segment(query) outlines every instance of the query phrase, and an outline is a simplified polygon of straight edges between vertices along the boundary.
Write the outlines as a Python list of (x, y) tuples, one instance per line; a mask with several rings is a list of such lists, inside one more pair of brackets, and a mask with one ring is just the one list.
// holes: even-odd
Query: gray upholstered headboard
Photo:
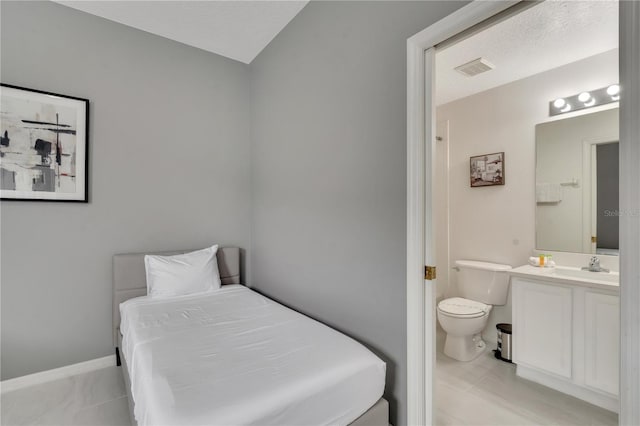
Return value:
[[(158, 253), (126, 254), (116, 254), (113, 258), (113, 291), (112, 318), (114, 346), (117, 346), (118, 338), (118, 330), (120, 323), (120, 313), (119, 304), (131, 298), (147, 295), (144, 255), (148, 254), (171, 255), (186, 253), (194, 250), (175, 251)], [(231, 247), (218, 248), (217, 259), (221, 281), (223, 285), (234, 284), (240, 284), (240, 249)]]

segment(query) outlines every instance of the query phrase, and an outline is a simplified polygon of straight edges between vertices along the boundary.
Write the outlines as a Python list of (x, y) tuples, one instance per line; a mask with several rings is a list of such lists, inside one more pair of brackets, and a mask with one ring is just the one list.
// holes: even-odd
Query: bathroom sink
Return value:
[(591, 271), (574, 268), (567, 268), (557, 267), (554, 272), (556, 275), (571, 278), (582, 279), (587, 280), (604, 281), (614, 283), (619, 283), (619, 274), (614, 272), (591, 272)]
[(583, 270), (579, 267), (557, 266), (554, 268), (542, 268), (530, 265), (524, 265), (513, 269), (508, 272), (512, 277), (518, 277), (545, 281), (568, 285), (581, 285), (589, 287), (600, 288), (609, 290), (619, 286), (619, 272), (591, 272), (587, 270)]

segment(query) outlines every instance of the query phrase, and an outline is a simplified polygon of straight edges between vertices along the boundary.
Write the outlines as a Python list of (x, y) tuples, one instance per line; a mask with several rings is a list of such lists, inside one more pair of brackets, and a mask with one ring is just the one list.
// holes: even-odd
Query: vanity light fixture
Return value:
[(549, 103), (549, 115), (553, 116), (569, 112), (570, 111), (575, 111), (619, 101), (620, 97), (620, 85), (614, 84), (607, 87), (594, 90), (581, 92), (580, 94), (562, 98), (555, 99)]

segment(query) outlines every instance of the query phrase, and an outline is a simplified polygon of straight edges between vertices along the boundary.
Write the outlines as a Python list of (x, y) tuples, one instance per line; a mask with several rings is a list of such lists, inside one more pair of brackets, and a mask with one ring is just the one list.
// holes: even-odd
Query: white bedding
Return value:
[(122, 352), (128, 365), (137, 422), (141, 426), (150, 425), (346, 425), (368, 410), (383, 394), (385, 379), (385, 364), (365, 347), (348, 337), (320, 323), (287, 308), (241, 285), (229, 285), (211, 293), (159, 299), (144, 297), (131, 299), (121, 304)]

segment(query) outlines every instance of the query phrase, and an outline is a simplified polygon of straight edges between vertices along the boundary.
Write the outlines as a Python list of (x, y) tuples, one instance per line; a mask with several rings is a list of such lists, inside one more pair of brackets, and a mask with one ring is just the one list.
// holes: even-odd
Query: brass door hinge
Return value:
[(591, 243), (597, 243), (597, 238), (596, 236), (592, 236), (591, 239)]
[(425, 266), (425, 280), (435, 280), (436, 278), (436, 266)]

